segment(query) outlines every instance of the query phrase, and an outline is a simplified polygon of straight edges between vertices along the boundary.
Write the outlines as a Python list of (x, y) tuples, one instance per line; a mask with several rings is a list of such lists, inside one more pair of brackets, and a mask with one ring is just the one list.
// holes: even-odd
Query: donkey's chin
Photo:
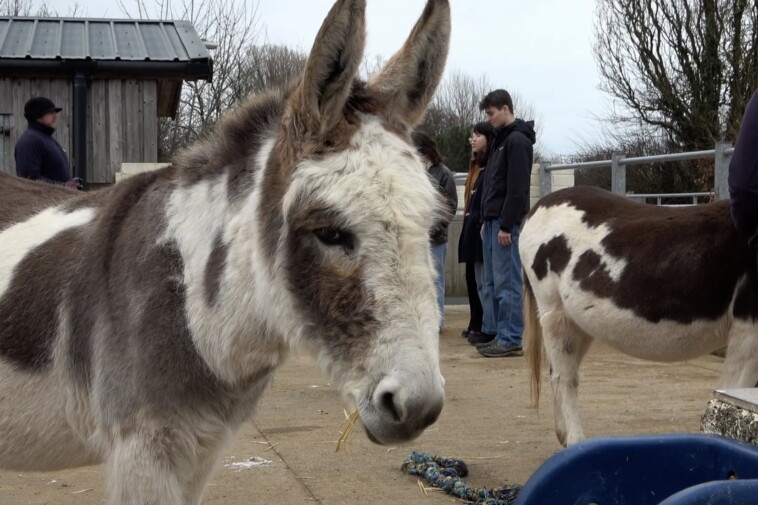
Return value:
[(367, 402), (358, 407), (360, 419), (369, 440), (380, 445), (387, 445), (412, 441), (423, 433), (425, 429), (435, 422), (439, 416), (443, 406), (443, 402), (435, 403), (419, 416), (404, 420), (398, 420), (390, 418), (385, 413), (378, 410)]

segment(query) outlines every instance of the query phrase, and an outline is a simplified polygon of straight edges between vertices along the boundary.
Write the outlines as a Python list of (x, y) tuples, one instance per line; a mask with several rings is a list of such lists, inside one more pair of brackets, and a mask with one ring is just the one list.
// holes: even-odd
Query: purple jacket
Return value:
[(64, 184), (71, 179), (71, 172), (67, 155), (61, 146), (52, 136), (54, 129), (36, 121), (32, 121), (16, 143), (14, 152), (16, 163), (17, 176), (35, 180), (41, 180), (55, 184)]

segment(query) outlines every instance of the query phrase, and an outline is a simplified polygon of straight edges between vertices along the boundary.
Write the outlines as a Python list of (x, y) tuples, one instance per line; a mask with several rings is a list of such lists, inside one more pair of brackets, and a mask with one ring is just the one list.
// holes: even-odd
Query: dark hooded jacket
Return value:
[(482, 197), (482, 221), (500, 219), (500, 230), (510, 232), (522, 222), (529, 209), (529, 194), (531, 170), (533, 162), (533, 148), (536, 138), (533, 121), (526, 122), (517, 118), (512, 124), (495, 129), (495, 137), (490, 147)]
[(36, 121), (30, 121), (28, 127), (17, 141), (14, 151), (15, 155), (17, 175), (28, 179), (41, 180), (55, 184), (64, 184), (71, 179), (71, 172), (67, 155), (62, 147), (52, 136), (55, 129)]
[(454, 175), (450, 169), (443, 164), (439, 163), (430, 167), (428, 172), (429, 176), (444, 199), (445, 203), (444, 212), (440, 219), (434, 225), (430, 233), (430, 241), (433, 246), (447, 243), (448, 239), (448, 227), (455, 215), (457, 207), (457, 192), (455, 184)]
[(752, 249), (758, 251), (758, 92), (756, 90), (746, 108), (732, 158), (730, 162), (728, 179), (730, 192), (732, 218), (737, 228), (745, 234)]

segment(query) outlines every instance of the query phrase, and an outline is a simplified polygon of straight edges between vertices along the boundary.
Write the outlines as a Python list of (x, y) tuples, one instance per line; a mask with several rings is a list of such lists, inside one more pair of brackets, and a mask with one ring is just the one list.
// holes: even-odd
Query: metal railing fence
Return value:
[(626, 185), (626, 167), (630, 165), (707, 158), (714, 158), (714, 198), (719, 199), (725, 199), (729, 198), (728, 181), (728, 168), (734, 149), (729, 143), (715, 143), (715, 149), (707, 150), (626, 158), (624, 154), (614, 154), (611, 160), (607, 160), (553, 165), (551, 162), (539, 162), (540, 197), (544, 196), (552, 192), (551, 172), (558, 170), (590, 168), (612, 168), (611, 184), (613, 192), (637, 199), (642, 197), (658, 199), (668, 197), (691, 197), (695, 198), (709, 195), (709, 193), (661, 193), (641, 195), (637, 194), (627, 194)]

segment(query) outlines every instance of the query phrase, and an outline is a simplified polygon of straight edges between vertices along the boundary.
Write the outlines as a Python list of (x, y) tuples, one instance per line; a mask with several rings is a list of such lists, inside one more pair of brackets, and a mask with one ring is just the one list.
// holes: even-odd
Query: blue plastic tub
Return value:
[(665, 434), (667, 435), (614, 437), (590, 439), (560, 451), (547, 460), (527, 481), (513, 505), (758, 505), (758, 479), (758, 465), (758, 447), (715, 435), (693, 434)]

